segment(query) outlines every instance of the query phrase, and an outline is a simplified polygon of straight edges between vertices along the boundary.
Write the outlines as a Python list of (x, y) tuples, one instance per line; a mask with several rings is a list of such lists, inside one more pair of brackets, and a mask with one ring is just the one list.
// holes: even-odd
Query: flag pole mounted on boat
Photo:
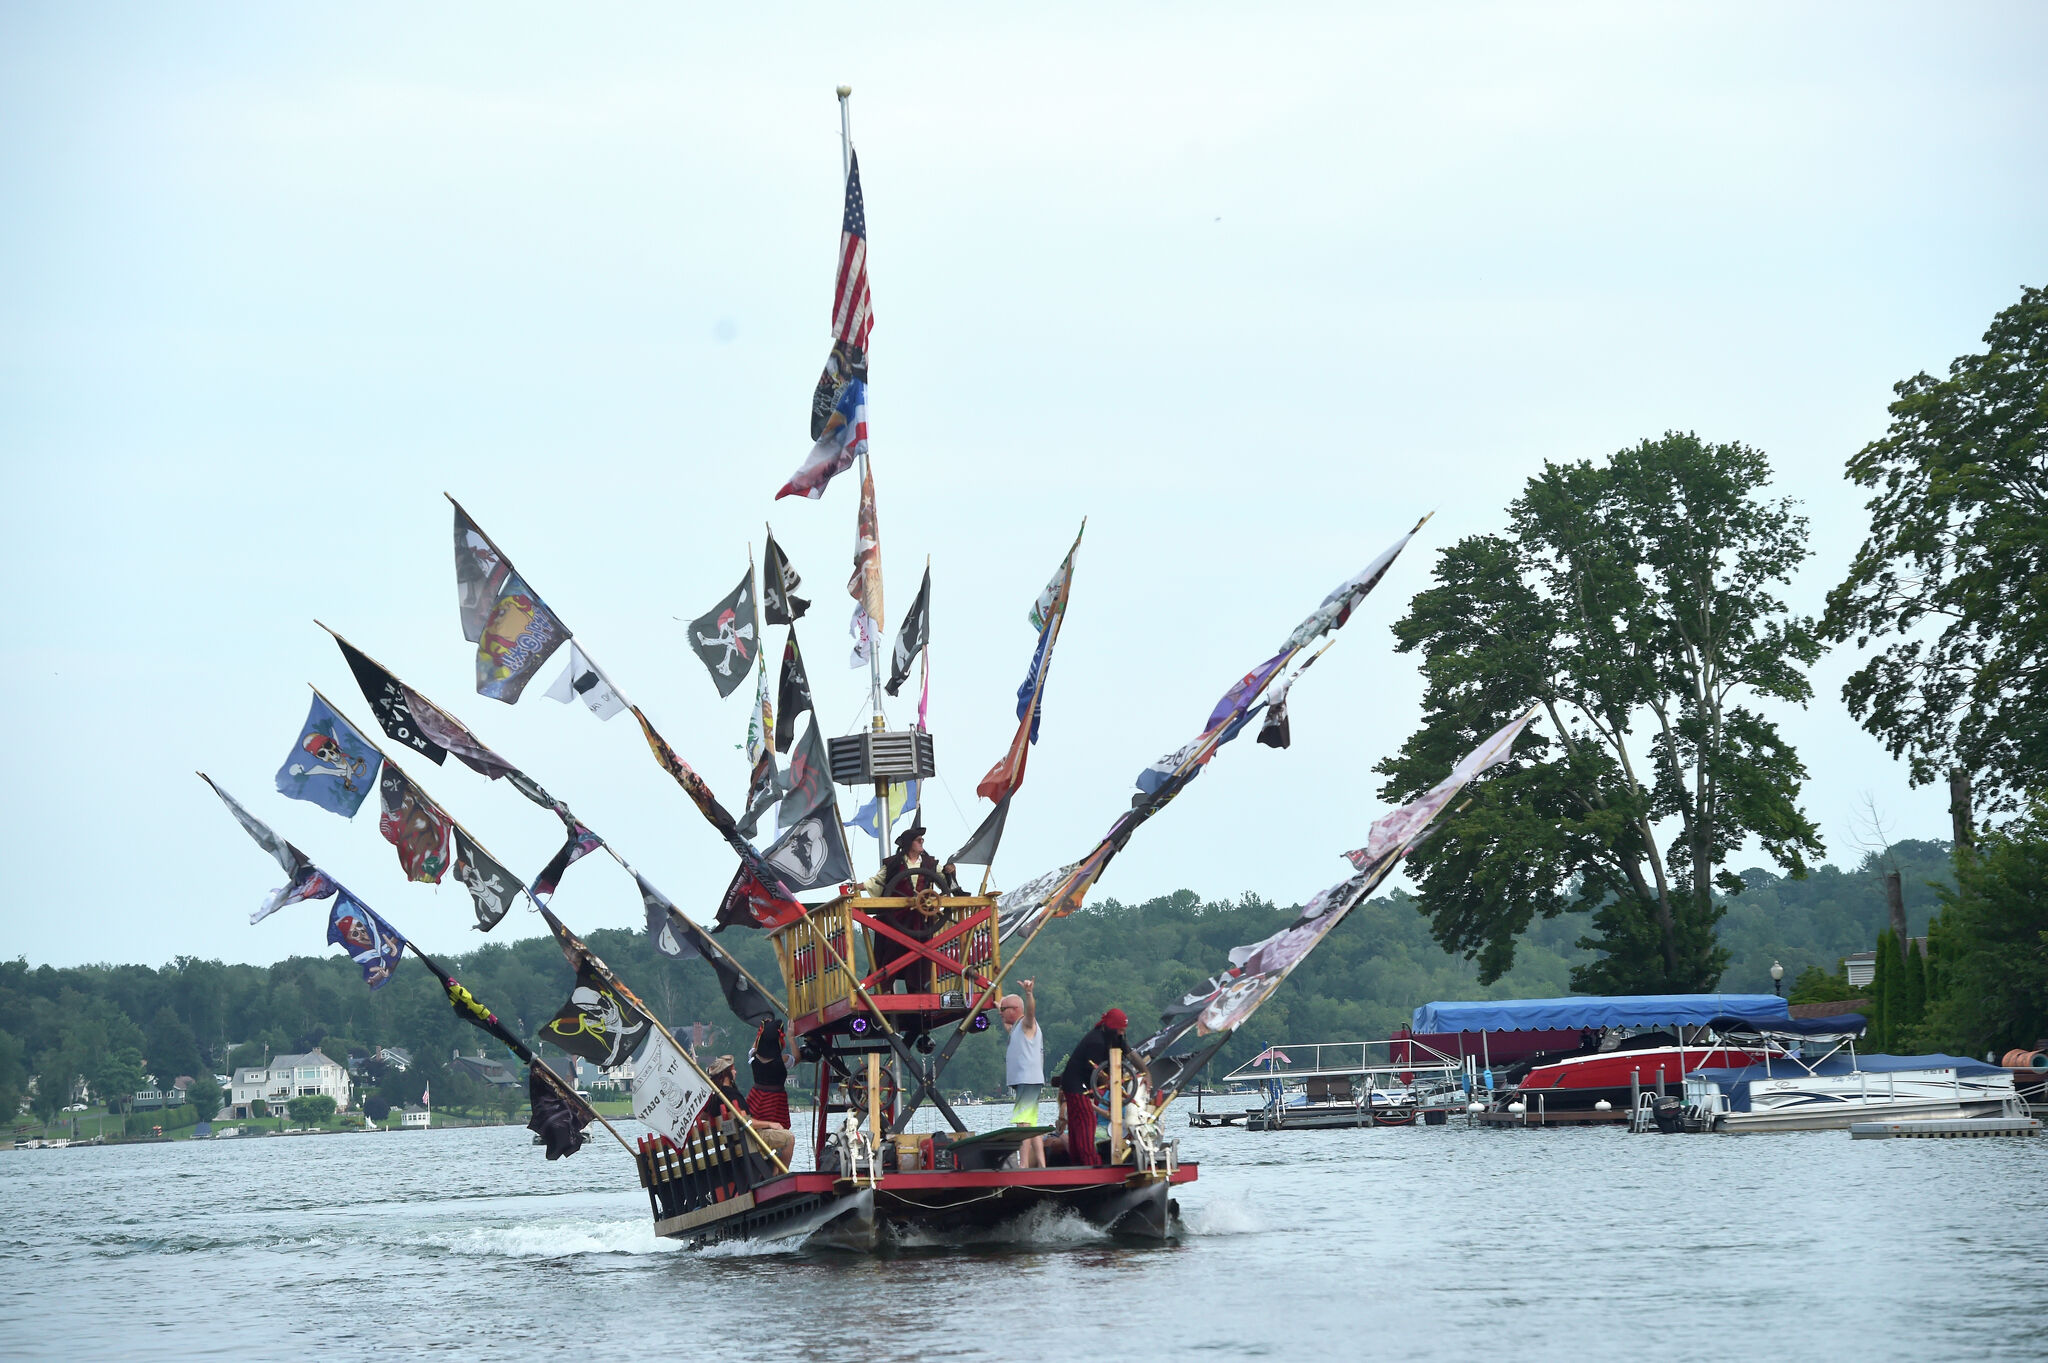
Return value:
[[(881, 621), (870, 619), (863, 627), (873, 632), (867, 642), (871, 679), (871, 728), (879, 732), (886, 728), (882, 705), (883, 690), (880, 659)], [(846, 188), (852, 174), (852, 156), (850, 136), (850, 99), (853, 88), (849, 85), (839, 85), (836, 90), (841, 116), (842, 148), (842, 190)], [(888, 782), (884, 780), (876, 783), (878, 826), (886, 814), (889, 799)], [(864, 441), (858, 456), (863, 487), (871, 486), (870, 454)], [(888, 854), (888, 838), (878, 836), (878, 856), (885, 860)], [(879, 543), (873, 551), (877, 556), (875, 571), (879, 577)]]

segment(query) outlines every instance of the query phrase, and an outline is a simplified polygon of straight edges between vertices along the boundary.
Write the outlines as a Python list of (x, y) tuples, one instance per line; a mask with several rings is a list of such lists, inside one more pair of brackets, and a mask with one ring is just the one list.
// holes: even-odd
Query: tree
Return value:
[(246, 1067), (255, 1067), (265, 1065), (269, 1057), (268, 1049), (261, 1041), (245, 1043), (234, 1048), (228, 1056), (228, 1071), (231, 1075), (235, 1069)]
[(1976, 855), (1957, 858), (1957, 888), (1944, 893), (1944, 908), (1930, 935), (1939, 939), (1939, 986), (1917, 1040), (1934, 1048), (1973, 1055), (2035, 1045), (2048, 1036), (2048, 802), (2037, 801), (2018, 819), (1985, 837)]
[(1509, 532), (1467, 538), (1441, 552), (1432, 587), (1419, 594), (1395, 629), (1401, 652), (1421, 650), (1426, 684), (1424, 726), (1380, 767), (1385, 798), (1406, 801), (1431, 784), (1476, 741), (1534, 700), (1545, 706), (1552, 733), (1528, 732), (1517, 745), (1518, 762), (1476, 785), (1469, 807), (1448, 819), (1443, 835), (1408, 859), (1438, 943), (1479, 962), (1481, 982), (1492, 982), (1513, 965), (1517, 937), (1538, 917), (1591, 910), (1597, 935), (1580, 941), (1604, 957), (1573, 970), (1573, 989), (1609, 993), (1712, 989), (1727, 959), (1716, 943), (1716, 888), (1739, 895), (1744, 883), (1722, 865), (1750, 836), (1795, 879), (1822, 845), (1816, 827), (1796, 805), (1805, 769), (1775, 726), (1747, 703), (1754, 697), (1803, 704), (1811, 692), (1805, 671), (1821, 651), (1811, 621), (1792, 615), (1775, 593), (1806, 555), (1806, 522), (1787, 500), (1763, 500), (1770, 467), (1760, 451), (1673, 433), (1596, 462), (1548, 465), (1509, 507)]
[(206, 1070), (192, 1029), (166, 1004), (156, 1010), (147, 1033), (145, 1053), (147, 1066), (161, 1088), (169, 1088), (177, 1076), (195, 1076)]
[(132, 1104), (135, 1093), (141, 1089), (145, 1078), (144, 1057), (139, 1049), (130, 1045), (120, 1045), (104, 1050), (88, 1064), (86, 1074), (94, 1095), (102, 1101), (109, 1112), (126, 1112)]
[(1986, 351), (1954, 359), (1944, 380), (1921, 373), (1896, 385), (1889, 430), (1848, 461), (1849, 479), (1875, 493), (1866, 504), (1872, 523), (1845, 579), (1829, 596), (1823, 628), (1827, 637), (1864, 649), (1888, 639), (1844, 684), (1843, 697), (1853, 715), (1895, 755), (1906, 759), (1913, 784), (1930, 783), (1949, 770), (1973, 777), (1982, 808), (2011, 814), (2031, 791), (2048, 790), (2048, 400), (2048, 289), (2025, 288), (2018, 303), (1998, 314), (1984, 336)]
[(24, 1064), (24, 1051), (18, 1040), (7, 1031), (0, 1031), (0, 1129), (11, 1127), (19, 1115), (25, 1094), (28, 1078)]
[(1831, 973), (1816, 965), (1806, 967), (1798, 973), (1787, 993), (1787, 1003), (1794, 1005), (1827, 1002), (1843, 1002), (1867, 998), (1866, 993), (1849, 985), (1843, 972)]
[(318, 1094), (292, 1098), (286, 1105), (286, 1112), (293, 1121), (302, 1124), (319, 1124), (331, 1119), (337, 1110), (336, 1100), (328, 1095)]
[(221, 1109), (226, 1095), (211, 1073), (202, 1069), (201, 1073), (192, 1076), (192, 1082), (186, 1091), (187, 1102), (192, 1105), (198, 1121), (211, 1121)]

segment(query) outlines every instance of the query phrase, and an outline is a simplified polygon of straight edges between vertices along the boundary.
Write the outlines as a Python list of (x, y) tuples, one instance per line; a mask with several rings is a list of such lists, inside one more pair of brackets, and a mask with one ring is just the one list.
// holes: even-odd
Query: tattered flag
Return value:
[(425, 883), (439, 883), (448, 868), (448, 842), (453, 823), (449, 816), (394, 765), (386, 762), (380, 781), (380, 834), (395, 847), (400, 865), (409, 880)]
[(336, 884), (315, 866), (305, 854), (243, 808), (238, 802), (203, 773), (198, 773), (225, 805), (236, 820), (256, 843), (276, 860), (288, 877), (286, 885), (274, 890), (250, 917), (253, 925), (285, 906), (311, 899), (324, 899), (336, 892)]
[(752, 573), (749, 567), (737, 586), (722, 600), (686, 626), (686, 642), (704, 664), (722, 699), (743, 684), (759, 651), (759, 628), (754, 607)]

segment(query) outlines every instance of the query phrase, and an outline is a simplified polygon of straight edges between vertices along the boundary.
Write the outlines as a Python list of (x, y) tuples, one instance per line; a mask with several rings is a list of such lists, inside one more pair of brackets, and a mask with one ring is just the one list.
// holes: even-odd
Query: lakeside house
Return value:
[(334, 1099), (338, 1111), (349, 1110), (352, 1082), (347, 1069), (316, 1049), (310, 1052), (275, 1056), (265, 1065), (235, 1069), (227, 1107), (234, 1118), (253, 1117), (253, 1104), (260, 1099), (273, 1109), (280, 1109), (294, 1097), (327, 1096)]
[(431, 1108), (409, 1105), (400, 1109), (402, 1129), (428, 1129), (431, 1124)]
[(503, 1088), (523, 1089), (525, 1082), (523, 1076), (503, 1061), (488, 1057), (480, 1047), (475, 1056), (463, 1056), (459, 1050), (455, 1051), (449, 1065), (450, 1070), (461, 1073), (490, 1085)]

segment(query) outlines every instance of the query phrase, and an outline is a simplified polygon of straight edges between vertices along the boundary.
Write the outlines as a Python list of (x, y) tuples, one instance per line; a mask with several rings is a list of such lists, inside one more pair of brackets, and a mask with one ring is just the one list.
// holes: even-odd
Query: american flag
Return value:
[(873, 321), (871, 296), (867, 271), (867, 229), (856, 153), (852, 158), (846, 185), (840, 256), (832, 313), (833, 340), (851, 344), (864, 358)]

